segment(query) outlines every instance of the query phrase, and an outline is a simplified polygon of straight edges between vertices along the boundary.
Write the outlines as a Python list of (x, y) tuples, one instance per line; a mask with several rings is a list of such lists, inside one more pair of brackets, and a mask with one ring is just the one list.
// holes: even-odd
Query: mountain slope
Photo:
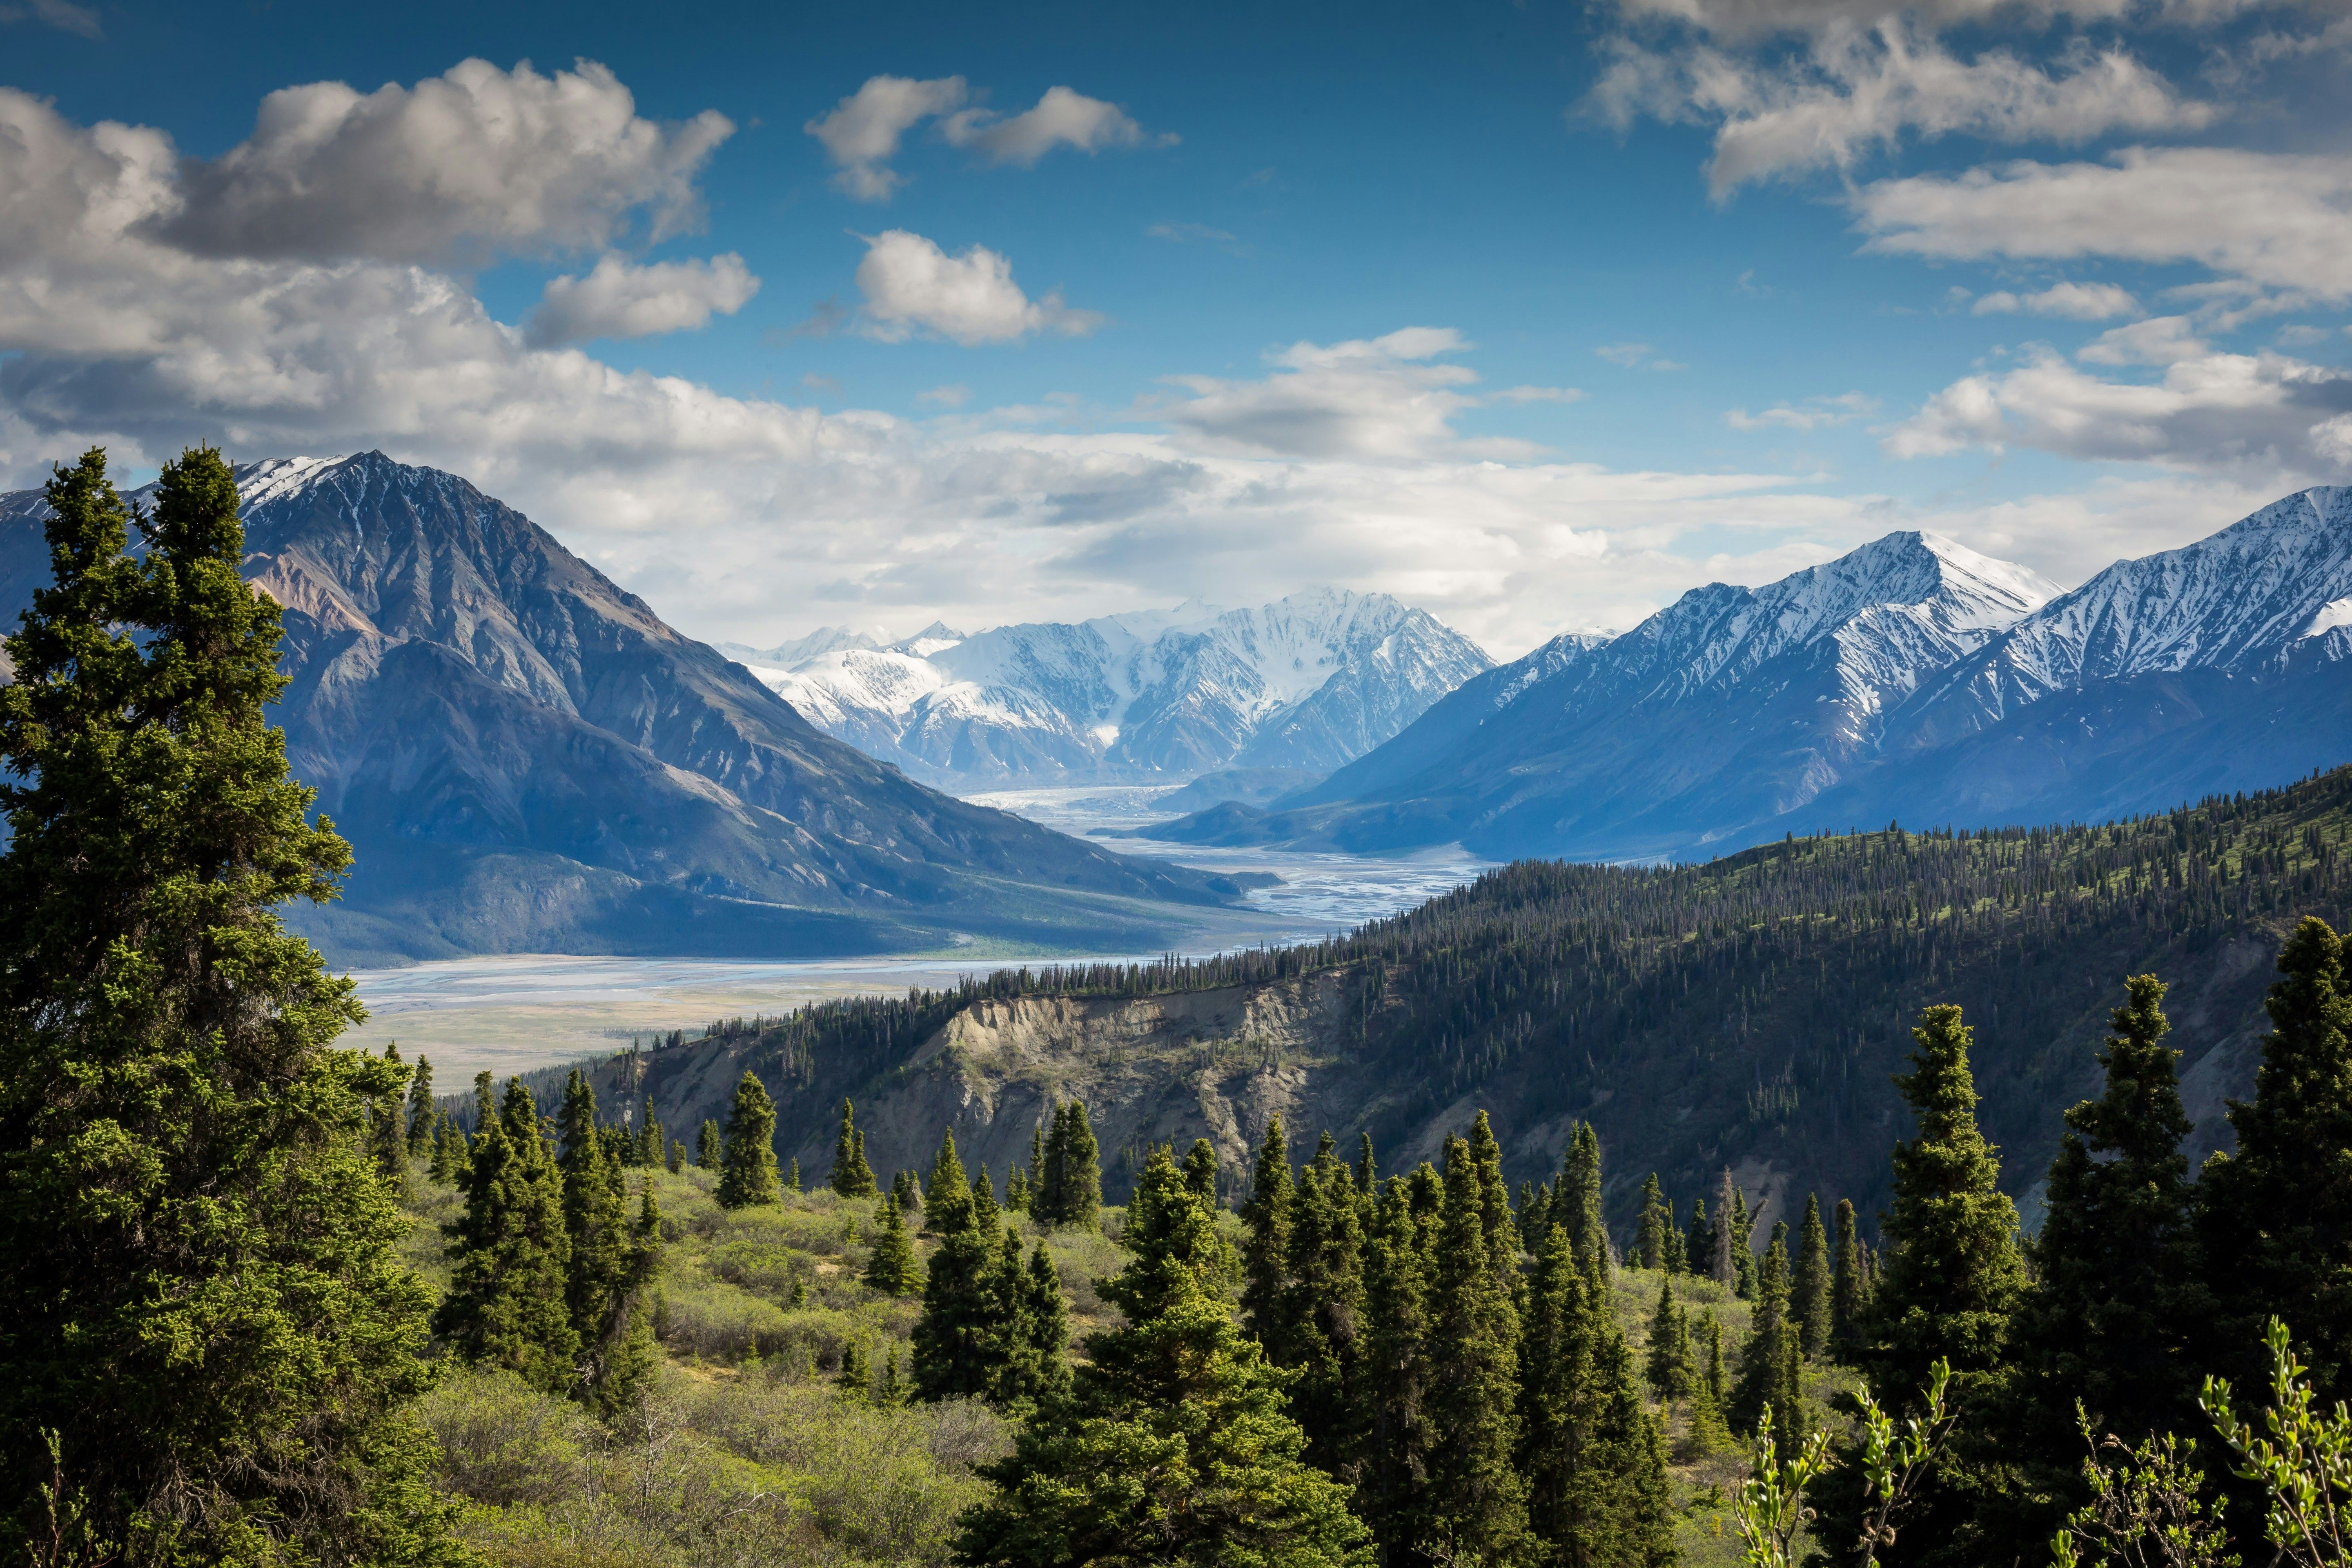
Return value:
[[(1629, 1223), (1643, 1176), (1657, 1170), (1684, 1213), (1730, 1166), (1772, 1223), (1811, 1193), (1853, 1199), (1867, 1223), (1887, 1196), (1885, 1151), (1908, 1122), (1894, 1085), (1922, 1005), (1958, 1002), (1976, 1032), (1970, 1057), (1987, 1133), (2001, 1149), (2004, 1188), (2029, 1199), (2055, 1147), (2062, 1110), (2095, 1088), (2097, 1048), (2126, 974), (2154, 972), (2165, 978), (2197, 1156), (2228, 1142), (2222, 1101), (2251, 1088), (2277, 944), (2303, 913), (2352, 921), (2352, 768), (2281, 790), (2113, 825), (1964, 833), (1885, 831), (1779, 841), (1703, 865), (1644, 868), (1523, 863), (1339, 942), (1190, 963), (992, 975), (947, 994), (825, 1004), (782, 1017), (715, 1025), (704, 1040), (605, 1063), (600, 1085), (631, 1102), (643, 1088), (672, 1128), (716, 1114), (748, 1066), (780, 1101), (780, 1149), (821, 1180), (841, 1099), (852, 1096), (877, 1171), (920, 1165), (948, 1127), (966, 1157), (1004, 1175), (1055, 1100), (1084, 1099), (1115, 1198), (1150, 1142), (1211, 1138), (1231, 1184), (1242, 1185), (1268, 1114), (1279, 1113), (1301, 1154), (1320, 1131), (1373, 1135), (1384, 1171), (1406, 1169), (1484, 1108), (1493, 1114), (1512, 1183), (1551, 1175), (1574, 1121), (1591, 1120), (1607, 1151), (1612, 1213)], [(561, 1068), (539, 1076), (542, 1097), (560, 1092)]]
[(1230, 811), (1223, 827), (1182, 820), (1154, 834), (1187, 843), (1317, 838), (1357, 849), (1388, 849), (1457, 840), (1497, 858), (1530, 853), (1606, 858), (1675, 855), (1766, 835), (1877, 752), (1890, 710), (1909, 699), (1921, 682), (1986, 643), (2058, 591), (2037, 575), (1931, 535), (1903, 531), (1758, 590), (1717, 584), (1693, 591), (1622, 636), (1592, 647), (1570, 639), (1546, 646), (1508, 678), (1465, 693), (1424, 731), (1409, 731), (1317, 789), (1281, 801), (1262, 819)]
[(753, 671), (822, 729), (921, 777), (965, 787), (1003, 783), (1154, 781), (1229, 768), (1295, 768), (1324, 773), (1386, 740), (1490, 662), (1477, 647), (1432, 617), (1386, 596), (1325, 590), (1246, 611), (1190, 605), (1169, 611), (1000, 627), (963, 639), (943, 626), (887, 648), (837, 647), (787, 666), (750, 660)]
[[(740, 667), (679, 634), (527, 519), (455, 476), (369, 454), (343, 459), (278, 459), (241, 467), (249, 578), (284, 605), (290, 687), (278, 708), (293, 768), (360, 853), (344, 904), (304, 921), (341, 955), (376, 958), (517, 950), (799, 953), (936, 946), (958, 930), (1053, 942), (1101, 924), (1134, 934), (1152, 930), (1149, 903), (1214, 901), (1231, 890), (1201, 875), (1106, 855), (1030, 824), (939, 795), (814, 729)], [(0, 615), (19, 610), (47, 573), (37, 493), (0, 499)]]

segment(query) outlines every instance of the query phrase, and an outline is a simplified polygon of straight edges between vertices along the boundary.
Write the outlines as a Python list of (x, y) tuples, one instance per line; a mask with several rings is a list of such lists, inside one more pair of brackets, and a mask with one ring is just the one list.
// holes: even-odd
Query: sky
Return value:
[(370, 450), (453, 470), (512, 503), (691, 635), (765, 646), (828, 624), (900, 635), (1203, 602), (1242, 606), (1325, 585), (1395, 594), (1509, 658), (1561, 631), (1622, 627), (1705, 582), (1764, 583), (1896, 529), (1927, 528), (2072, 585), (2109, 563), (2199, 539), (2288, 490), (2352, 477), (2352, 0), (1468, 0), (1433, 5), (344, 5), (0, 0), (0, 489), (27, 487), (93, 443), (132, 481), (193, 441), (246, 458)]

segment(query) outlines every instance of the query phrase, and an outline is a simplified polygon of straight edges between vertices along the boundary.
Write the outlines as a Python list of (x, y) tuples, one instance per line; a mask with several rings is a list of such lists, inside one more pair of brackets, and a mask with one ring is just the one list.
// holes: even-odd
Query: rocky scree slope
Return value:
[(1292, 768), (1321, 773), (1380, 744), (1492, 661), (1473, 644), (1428, 615), (1385, 595), (1324, 590), (1241, 611), (1195, 605), (1085, 621), (1006, 626), (967, 637), (940, 626), (888, 647), (829, 629), (772, 652), (787, 656), (815, 649), (783, 664), (746, 657), (754, 672), (822, 729), (922, 778), (963, 790), (1006, 784), (1181, 780), (1214, 770)]
[[(1212, 1138), (1230, 1180), (1242, 1181), (1268, 1114), (1281, 1113), (1302, 1155), (1327, 1128), (1350, 1151), (1369, 1131), (1388, 1170), (1432, 1154), (1481, 1107), (1492, 1111), (1513, 1183), (1549, 1175), (1576, 1120), (1593, 1121), (1607, 1149), (1612, 1213), (1629, 1221), (1641, 1179), (1655, 1169), (1684, 1210), (1728, 1167), (1777, 1206), (1809, 1191), (1853, 1198), (1867, 1221), (1886, 1199), (1886, 1150), (1910, 1129), (1890, 1078), (1903, 1068), (1919, 1008), (1952, 1001), (1968, 1010), (1984, 1123), (2029, 1217), (2066, 1107), (2096, 1089), (2095, 1051), (2128, 973), (2165, 977), (2198, 1156), (2227, 1142), (2223, 1100), (2250, 1091), (2278, 942), (2302, 914), (2352, 921), (2352, 769), (2287, 788), (2105, 826), (1825, 836), (1771, 844), (1698, 866), (1643, 868), (1523, 863), (1339, 942), (1186, 963), (997, 974), (945, 994), (826, 1004), (787, 1017), (718, 1024), (701, 1039), (601, 1063), (599, 1090), (633, 1105), (647, 1091), (676, 1136), (717, 1117), (747, 1067), (780, 1100), (780, 1148), (814, 1184), (826, 1173), (840, 1100), (853, 1096), (877, 1171), (925, 1167), (944, 1129), (1001, 1181), (1055, 1098), (1087, 1101), (1114, 1201), (1150, 1142)], [(538, 1083), (551, 1103), (561, 1069)]]
[[(744, 669), (677, 631), (531, 521), (457, 476), (369, 453), (347, 459), (283, 458), (241, 466), (249, 579), (285, 606), (287, 692), (277, 709), (293, 770), (356, 847), (358, 863), (341, 904), (292, 917), (339, 962), (361, 963), (510, 950), (785, 955), (932, 948), (964, 931), (1046, 942), (1153, 939), (1171, 904), (1216, 902), (1238, 890), (1202, 874), (1105, 854), (1031, 824), (936, 793), (814, 729)], [(0, 614), (11, 622), (49, 574), (39, 491), (0, 496)]]

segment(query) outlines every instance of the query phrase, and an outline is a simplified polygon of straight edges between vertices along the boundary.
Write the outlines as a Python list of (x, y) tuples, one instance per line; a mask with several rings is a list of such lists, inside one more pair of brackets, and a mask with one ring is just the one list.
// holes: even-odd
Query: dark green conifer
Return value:
[(779, 1201), (779, 1181), (773, 1142), (776, 1118), (772, 1101), (756, 1076), (747, 1068), (737, 1086), (722, 1138), (721, 1168), (714, 1196), (722, 1207), (734, 1208), (773, 1204)]
[(1315, 1158), (1301, 1172), (1292, 1198), (1287, 1282), (1281, 1300), (1278, 1363), (1299, 1373), (1290, 1391), (1290, 1411), (1308, 1436), (1307, 1458), (1333, 1474), (1349, 1474), (1360, 1455), (1361, 1346), (1359, 1336), (1364, 1310), (1360, 1215), (1350, 1169), (1339, 1160), (1327, 1133)]
[(803, 1192), (802, 1179), (796, 1155), (788, 1162), (783, 1180), (783, 1189), (788, 1194), (798, 1197)]
[(648, 1169), (662, 1163), (667, 1150), (667, 1142), (663, 1129), (656, 1116), (652, 1094), (647, 1089), (643, 1097), (634, 1163)]
[(1528, 1526), (1543, 1561), (1617, 1568), (1664, 1568), (1674, 1561), (1670, 1489), (1660, 1432), (1642, 1405), (1630, 1351), (1618, 1327), (1607, 1284), (1595, 1281), (1593, 1266), (1576, 1257), (1564, 1226), (1554, 1226), (1528, 1286), (1520, 1466), (1526, 1480)]
[(1748, 1335), (1741, 1350), (1739, 1376), (1727, 1412), (1735, 1430), (1752, 1433), (1769, 1416), (1780, 1453), (1795, 1453), (1807, 1426), (1798, 1375), (1800, 1327), (1790, 1317), (1790, 1272), (1785, 1240), (1785, 1226), (1777, 1227), (1759, 1268)]
[(1709, 1254), (1715, 1281), (1744, 1298), (1748, 1292), (1740, 1289), (1744, 1276), (1738, 1257), (1744, 1249), (1744, 1198), (1733, 1182), (1729, 1168), (1723, 1169), (1710, 1235)]
[(719, 1126), (715, 1120), (704, 1119), (698, 1132), (694, 1162), (698, 1168), (714, 1172), (719, 1168), (721, 1152), (721, 1137)]
[[(1073, 1380), (1067, 1356), (1069, 1321), (1066, 1303), (1056, 1270), (1043, 1241), (1033, 1247), (1025, 1271), (1019, 1276), (1019, 1310), (1008, 1316), (1012, 1338), (995, 1393), (996, 1403), (1017, 1418), (1026, 1419), (1034, 1411), (1059, 1411), (1070, 1394)], [(1012, 1283), (1019, 1255), (1017, 1241), (1008, 1229), (1005, 1279)]]
[(1553, 1190), (1550, 1184), (1523, 1183), (1517, 1218), (1522, 1250), (1531, 1255), (1539, 1255), (1553, 1223)]
[(281, 693), (279, 605), (246, 584), (236, 482), (217, 452), (195, 448), (165, 464), (149, 511), (132, 519), (95, 449), (49, 480), (45, 531), (52, 574), (5, 644), (12, 677), (0, 689), (0, 793), (9, 846), (0, 857), (0, 1533), (47, 1531), (35, 1488), (53, 1475), (44, 1434), (60, 1438), (60, 1467), (92, 1541), (130, 1542), (181, 1562), (437, 1561), (453, 1552), (429, 1474), (431, 1444), (402, 1409), (430, 1378), (417, 1356), (431, 1295), (399, 1259), (407, 1224), (366, 1160), (366, 1102), (395, 1103), (399, 1087), (383, 1061), (333, 1044), (362, 1015), (352, 991), (274, 912), (289, 899), (332, 899), (351, 852), (289, 771), (267, 708)]
[(872, 1375), (865, 1351), (857, 1342), (845, 1342), (835, 1383), (844, 1399), (859, 1404), (871, 1403)]
[(972, 1215), (972, 1194), (967, 1173), (955, 1147), (951, 1130), (947, 1130), (924, 1187), (924, 1228), (943, 1236), (971, 1225)]
[[(928, 1400), (984, 1395), (1003, 1403), (1003, 1363), (1015, 1350), (1021, 1308), (1019, 1246), (1009, 1229), (999, 1236), (999, 1217), (983, 1187), (981, 1198), (968, 1199), (957, 1213), (958, 1224), (944, 1231), (925, 1276), (922, 1312), (912, 1332), (912, 1374), (917, 1396)], [(1000, 1243), (1011, 1252), (1001, 1256)]]
[(910, 1296), (924, 1287), (922, 1268), (907, 1231), (896, 1194), (884, 1194), (877, 1204), (876, 1223), (867, 1264), (862, 1277), (866, 1285), (889, 1297)]
[(1214, 1147), (1207, 1138), (1196, 1138), (1183, 1163), (1183, 1173), (1189, 1188), (1213, 1209), (1221, 1205), (1218, 1191), (1218, 1163)]
[(1069, 1397), (1054, 1418), (1024, 1426), (1012, 1457), (981, 1470), (997, 1488), (992, 1499), (962, 1515), (955, 1560), (974, 1568), (1062, 1568), (1070, 1563), (1279, 1563), (1293, 1568), (1335, 1568), (1369, 1563), (1367, 1531), (1347, 1509), (1348, 1489), (1302, 1459), (1305, 1436), (1283, 1411), (1284, 1377), (1232, 1322), (1214, 1280), (1223, 1261), (1209, 1208), (1189, 1191), (1166, 1148), (1154, 1149), (1129, 1207), (1126, 1237), (1134, 1256), (1125, 1270), (1099, 1289), (1123, 1313), (1125, 1326), (1093, 1337)]
[(1720, 1322), (1710, 1310), (1707, 1315), (1703, 1368), (1693, 1380), (1693, 1393), (1684, 1436), (1676, 1452), (1679, 1462), (1693, 1463), (1728, 1450), (1735, 1441), (1724, 1412), (1726, 1380)]
[(1827, 1352), (1832, 1330), (1832, 1270), (1817, 1195), (1808, 1194), (1797, 1253), (1792, 1262), (1791, 1310), (1799, 1330), (1799, 1343), (1805, 1359), (1818, 1359)]
[(373, 1101), (370, 1120), (370, 1140), (377, 1169), (395, 1194), (405, 1199), (408, 1181), (408, 1140), (403, 1090), (405, 1087), (409, 1072), (401, 1062), (395, 1043), (388, 1043), (383, 1058), (385, 1068), (395, 1076), (392, 1089)]
[(1567, 1226), (1580, 1266), (1589, 1277), (1607, 1278), (1610, 1264), (1609, 1245), (1604, 1211), (1601, 1151), (1596, 1132), (1590, 1122), (1577, 1123), (1564, 1158), (1555, 1201), (1555, 1217)]
[(1438, 1441), (1428, 1457), (1428, 1485), (1409, 1520), (1421, 1550), (1457, 1561), (1511, 1561), (1527, 1547), (1525, 1484), (1516, 1468), (1519, 1325), (1509, 1280), (1497, 1271), (1485, 1222), (1488, 1194), (1468, 1142), (1449, 1138), (1429, 1304), (1430, 1383), (1428, 1395)]
[(1730, 1237), (1731, 1259), (1736, 1277), (1736, 1290), (1740, 1299), (1752, 1300), (1758, 1288), (1757, 1258), (1752, 1240), (1752, 1230), (1756, 1215), (1747, 1205), (1743, 1190), (1735, 1186), (1732, 1190)]
[(1841, 1199), (1836, 1210), (1832, 1289), (1832, 1339), (1842, 1353), (1853, 1342), (1857, 1321), (1864, 1304), (1864, 1269), (1854, 1209), (1850, 1200)]
[(1356, 1188), (1360, 1195), (1369, 1200), (1377, 1199), (1378, 1173), (1372, 1137), (1368, 1130), (1360, 1134), (1360, 1149), (1354, 1173)]
[(1714, 1228), (1708, 1217), (1705, 1200), (1696, 1198), (1684, 1244), (1684, 1265), (1686, 1271), (1696, 1276), (1711, 1279), (1717, 1278), (1714, 1244)]
[(1282, 1122), (1276, 1115), (1270, 1118), (1255, 1169), (1252, 1194), (1241, 1211), (1246, 1232), (1244, 1247), (1242, 1307), (1250, 1329), (1277, 1363), (1286, 1352), (1282, 1343), (1283, 1305), (1287, 1287), (1294, 1184)]
[(436, 1183), (450, 1184), (456, 1181), (465, 1157), (464, 1143), (453, 1120), (445, 1114), (437, 1121), (434, 1131), (428, 1171), (428, 1178)]
[(2352, 1397), (2352, 1194), (2344, 1167), (2352, 1142), (2352, 976), (2347, 973), (2341, 938), (2324, 921), (2306, 917), (2284, 943), (2265, 1005), (2273, 1027), (2264, 1037), (2252, 1101), (2231, 1101), (2227, 1113), (2236, 1135), (2236, 1152), (2210, 1160), (2198, 1183), (2198, 1225), (2215, 1300), (2197, 1365), (2228, 1374), (2242, 1387), (2262, 1384), (2260, 1326), (2269, 1313), (2284, 1319), (2321, 1401)]
[(1031, 1216), (1048, 1226), (1094, 1229), (1098, 1226), (1102, 1194), (1098, 1149), (1082, 1102), (1072, 1100), (1059, 1107), (1045, 1152), (1045, 1174), (1042, 1194), (1033, 1194)]
[(1010, 1213), (1025, 1213), (1030, 1204), (1030, 1186), (1025, 1172), (1016, 1163), (1012, 1169), (1006, 1186), (1004, 1207)]
[(432, 1094), (432, 1072), (428, 1058), (420, 1055), (409, 1085), (405, 1131), (407, 1151), (412, 1158), (425, 1158), (430, 1152), (436, 1115)]
[[(1357, 1474), (1356, 1509), (1383, 1543), (1409, 1543), (1437, 1436), (1432, 1407), (1428, 1301), (1436, 1222), (1434, 1214), (1417, 1215), (1407, 1181), (1391, 1176), (1379, 1196), (1365, 1247), (1364, 1370), (1359, 1384), (1361, 1394), (1362, 1460)], [(1403, 1550), (1391, 1550), (1390, 1561), (1403, 1561)]]
[(835, 1194), (846, 1198), (871, 1197), (878, 1191), (873, 1172), (864, 1157), (862, 1135), (855, 1127), (852, 1102), (845, 1098), (842, 1107), (840, 1127), (828, 1185)]
[(1511, 1210), (1507, 1185), (1502, 1173), (1502, 1154), (1486, 1110), (1476, 1111), (1466, 1142), (1475, 1175), (1480, 1206), (1480, 1220), (1489, 1250), (1492, 1267), (1507, 1286), (1517, 1284), (1520, 1242)]
[(1646, 1179), (1641, 1195), (1641, 1207), (1636, 1246), (1639, 1265), (1643, 1268), (1668, 1271), (1668, 1243), (1672, 1229), (1671, 1213), (1666, 1205), (1658, 1175), (1654, 1171)]
[(1671, 1276), (1662, 1278), (1657, 1304), (1652, 1316), (1645, 1352), (1644, 1376), (1661, 1401), (1671, 1403), (1685, 1400), (1694, 1393), (1699, 1370), (1693, 1363), (1691, 1340), (1685, 1318), (1674, 1299)]
[(444, 1229), (450, 1237), (451, 1283), (435, 1317), (435, 1329), (462, 1359), (512, 1370), (542, 1392), (568, 1393), (575, 1384), (580, 1347), (567, 1297), (570, 1255), (561, 1174), (546, 1145), (530, 1097), (519, 1079), (510, 1079), (503, 1105), (474, 1134), (464, 1187), (467, 1203), (462, 1216)]

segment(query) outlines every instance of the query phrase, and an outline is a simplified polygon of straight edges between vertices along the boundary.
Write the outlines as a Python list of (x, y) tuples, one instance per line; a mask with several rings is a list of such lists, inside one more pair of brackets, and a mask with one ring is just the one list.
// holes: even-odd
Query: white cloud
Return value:
[(2165, 366), (2205, 356), (2210, 351), (2186, 316), (2168, 316), (2152, 318), (2105, 331), (2098, 338), (2077, 352), (2076, 357), (2084, 362), (2116, 365), (2129, 364)]
[[(1773, 35), (1814, 33), (1842, 26), (1868, 25), (1902, 13), (1936, 30), (2010, 20), (2042, 26), (2064, 18), (2079, 24), (2130, 20), (2143, 24), (2209, 25), (2257, 10), (2294, 10), (2300, 0), (1618, 0), (1618, 9), (1629, 18), (1679, 23), (1715, 36), (1751, 41)], [(2327, 0), (2301, 0), (2316, 9)]]
[(2114, 258), (2153, 263), (2193, 263), (2261, 288), (2299, 290), (2329, 300), (2352, 296), (2352, 157), (2260, 153), (2221, 148), (2130, 148), (2102, 163), (2046, 163), (2024, 161), (1970, 170), (1958, 176), (1928, 175), (1880, 181), (1859, 187), (1849, 198), (1872, 250), (1948, 259)]
[(584, 279), (565, 274), (548, 282), (541, 303), (526, 325), (526, 339), (532, 347), (548, 347), (604, 338), (628, 339), (703, 327), (713, 313), (734, 314), (761, 287), (738, 254), (729, 253), (709, 259), (637, 265), (608, 254)]
[(1014, 282), (1008, 258), (976, 244), (959, 256), (950, 256), (928, 237), (894, 228), (866, 239), (868, 248), (855, 275), (864, 297), (862, 331), (883, 341), (898, 342), (920, 332), (935, 333), (966, 345), (1013, 341), (1041, 331), (1079, 336), (1097, 329), (1105, 320), (1099, 313), (1066, 307), (1057, 289), (1033, 301)]
[(1585, 102), (1585, 110), (1622, 129), (1639, 116), (1717, 126), (1707, 177), (1718, 198), (1743, 184), (1824, 169), (1846, 170), (1866, 154), (1895, 148), (1907, 133), (1932, 140), (1959, 133), (1997, 142), (2080, 142), (2117, 130), (2176, 132), (2205, 125), (2217, 115), (2213, 106), (2181, 98), (2162, 77), (2118, 46), (2097, 51), (2078, 42), (2044, 65), (1997, 47), (1966, 60), (1904, 21), (1885, 18), (1874, 26), (1830, 24), (1794, 55), (1760, 58), (1688, 40), (1662, 49), (1622, 37), (1606, 43), (1612, 62)]
[(1976, 300), (1971, 312), (1979, 315), (2019, 312), (2078, 320), (2094, 321), (2137, 313), (2141, 308), (2137, 299), (2126, 289), (2113, 284), (2087, 284), (2062, 281), (2042, 291), (2021, 295), (2004, 289), (1987, 294)]
[(513, 253), (542, 254), (609, 245), (644, 211), (655, 240), (693, 227), (701, 216), (694, 181), (711, 153), (735, 129), (725, 117), (710, 110), (667, 127), (635, 115), (633, 97), (606, 67), (587, 60), (544, 77), (523, 62), (509, 72), (475, 58), (409, 89), (392, 83), (363, 96), (341, 82), (312, 83), (275, 91), (262, 101), (252, 136), (215, 162), (192, 161), (182, 173), (183, 206), (157, 216), (164, 235), (178, 247), (209, 256), (425, 261)]
[(1525, 404), (1540, 402), (1570, 403), (1584, 400), (1588, 394), (1574, 387), (1549, 387), (1535, 385), (1520, 385), (1496, 391), (1486, 395), (1486, 401), (1511, 404)]
[(803, 131), (820, 141), (837, 167), (834, 184), (855, 199), (870, 202), (887, 201), (905, 179), (887, 165), (897, 153), (905, 132), (922, 121), (956, 110), (968, 97), (968, 86), (961, 75), (924, 80), (879, 74), (866, 80), (856, 93), (844, 98), (829, 114), (807, 121)]
[(970, 400), (971, 391), (968, 386), (959, 384), (951, 384), (930, 388), (917, 395), (918, 401), (952, 409), (961, 407)]
[(1748, 431), (1779, 427), (1803, 430), (1843, 425), (1877, 411), (1878, 401), (1858, 391), (1842, 395), (1811, 398), (1800, 405), (1780, 405), (1751, 415), (1742, 408), (1727, 411), (1726, 421), (1732, 428)]
[(2152, 462), (2177, 468), (2243, 477), (2268, 476), (2280, 487), (2352, 473), (2336, 433), (2352, 404), (2352, 374), (2269, 352), (2251, 355), (2216, 353), (2185, 334), (2179, 318), (2164, 318), (2106, 333), (2099, 361), (2162, 364), (2162, 378), (2153, 383), (2101, 379), (2047, 349), (2036, 349), (2013, 371), (1969, 376), (1943, 389), (1885, 437), (1884, 449), (1898, 458), (1946, 455), (1976, 447), (1998, 450), (2012, 444), (2080, 459)]
[(948, 117), (941, 125), (942, 135), (952, 145), (974, 149), (994, 163), (1030, 167), (1054, 147), (1066, 145), (1089, 153), (1107, 148), (1174, 144), (1179, 139), (1172, 134), (1148, 138), (1141, 126), (1114, 104), (1082, 95), (1063, 85), (1049, 88), (1034, 108), (1006, 120), (983, 108), (969, 108)]
[(94, 40), (102, 38), (105, 35), (96, 8), (63, 0), (27, 0), (25, 4), (0, 5), (0, 25), (30, 21)]
[(1429, 457), (1455, 447), (1453, 418), (1479, 401), (1463, 390), (1477, 380), (1465, 366), (1433, 362), (1469, 348), (1454, 329), (1408, 328), (1377, 338), (1322, 345), (1300, 342), (1268, 355), (1276, 374), (1250, 382), (1188, 375), (1167, 378), (1192, 395), (1153, 409), (1157, 416), (1201, 440), (1210, 451), (1318, 458)]

